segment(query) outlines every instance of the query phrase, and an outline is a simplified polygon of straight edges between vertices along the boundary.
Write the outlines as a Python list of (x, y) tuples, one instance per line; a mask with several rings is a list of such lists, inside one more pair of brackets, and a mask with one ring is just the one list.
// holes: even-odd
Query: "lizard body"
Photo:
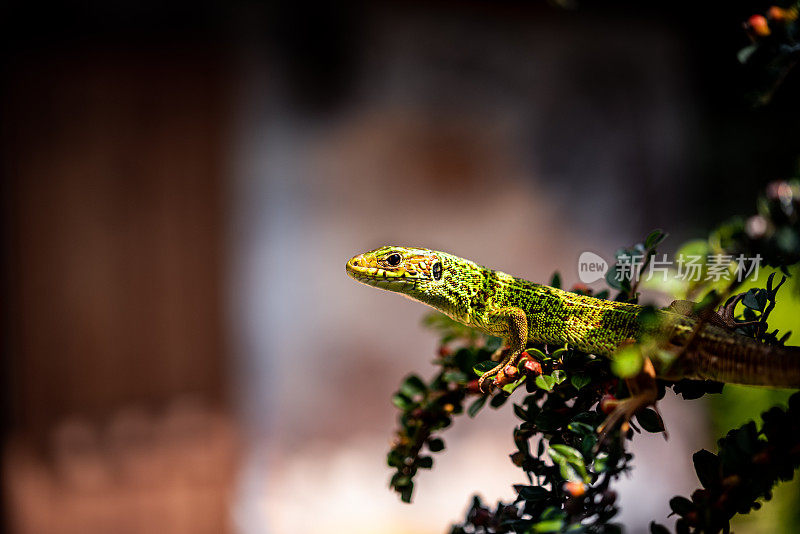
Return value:
[(658, 311), (656, 321), (640, 321), (646, 308), (635, 304), (616, 302), (578, 294), (539, 284), (478, 265), (471, 261), (442, 252), (410, 247), (387, 246), (354, 257), (347, 262), (346, 272), (357, 281), (400, 294), (433, 307), (458, 322), (504, 339), (510, 347), (508, 355), (496, 368), (481, 377), (481, 382), (496, 374), (507, 365), (515, 363), (529, 341), (560, 345), (568, 344), (585, 352), (612, 358), (621, 344), (650, 336), (681, 352), (677, 360), (654, 370), (657, 376), (673, 380), (683, 378), (710, 379), (731, 383), (800, 388), (800, 350), (795, 347), (770, 346), (713, 325), (705, 325), (695, 334), (696, 319), (668, 311)]

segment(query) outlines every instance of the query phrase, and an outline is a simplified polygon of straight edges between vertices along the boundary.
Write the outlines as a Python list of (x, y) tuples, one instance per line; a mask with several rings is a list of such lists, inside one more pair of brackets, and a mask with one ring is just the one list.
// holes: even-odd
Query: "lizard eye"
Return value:
[(432, 266), (432, 270), (433, 278), (436, 280), (440, 280), (442, 277), (442, 267), (441, 262), (437, 262)]
[(386, 258), (386, 262), (391, 266), (395, 266), (399, 265), (401, 261), (401, 257), (400, 254), (395, 253), (390, 255)]

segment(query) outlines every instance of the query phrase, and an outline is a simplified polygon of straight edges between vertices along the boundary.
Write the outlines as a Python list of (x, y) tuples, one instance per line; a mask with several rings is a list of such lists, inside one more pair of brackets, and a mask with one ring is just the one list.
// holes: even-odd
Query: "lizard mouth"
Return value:
[(419, 279), (410, 275), (403, 270), (395, 271), (389, 270), (373, 265), (361, 254), (350, 259), (346, 265), (346, 271), (348, 275), (357, 281), (377, 287), (389, 289), (397, 289), (401, 286), (414, 286)]

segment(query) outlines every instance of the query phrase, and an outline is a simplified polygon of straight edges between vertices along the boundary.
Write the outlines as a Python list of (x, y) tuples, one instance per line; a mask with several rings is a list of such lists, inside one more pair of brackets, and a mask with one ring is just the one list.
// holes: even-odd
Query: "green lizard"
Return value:
[(656, 397), (655, 376), (676, 381), (681, 378), (708, 379), (731, 383), (796, 388), (800, 387), (800, 348), (771, 346), (734, 333), (720, 326), (705, 324), (696, 331), (697, 319), (670, 311), (658, 311), (657, 320), (643, 320), (644, 307), (634, 304), (604, 300), (538, 284), (478, 265), (471, 261), (438, 251), (400, 246), (387, 246), (352, 257), (346, 264), (346, 272), (357, 281), (400, 294), (433, 307), (457, 321), (485, 333), (503, 338), (508, 346), (505, 359), (480, 378), (479, 385), (483, 391), (486, 380), (493, 377), (496, 385), (506, 365), (516, 365), (528, 341), (572, 346), (582, 351), (610, 358), (626, 343), (647, 338), (658, 340), (661, 346), (680, 356), (668, 363), (646, 360), (641, 375), (628, 381), (631, 397), (622, 402), (605, 423), (604, 428), (629, 419), (641, 407), (654, 403)]

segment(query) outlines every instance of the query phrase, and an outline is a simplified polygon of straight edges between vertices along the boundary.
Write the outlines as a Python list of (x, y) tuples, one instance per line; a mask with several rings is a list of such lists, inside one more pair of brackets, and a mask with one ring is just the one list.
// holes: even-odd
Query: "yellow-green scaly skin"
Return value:
[[(511, 347), (511, 356), (502, 364), (513, 363), (529, 341), (560, 345), (568, 344), (582, 351), (612, 358), (621, 343), (649, 336), (662, 340), (665, 346), (679, 348), (686, 344), (696, 324), (694, 319), (666, 311), (659, 312), (658, 321), (643, 325), (639, 318), (644, 308), (638, 305), (605, 300), (573, 293), (508, 275), (447, 253), (420, 248), (388, 246), (353, 257), (346, 263), (347, 273), (357, 281), (406, 296), (435, 308), (457, 321), (491, 335), (503, 337)], [(800, 355), (795, 348), (770, 346), (707, 324), (699, 333), (690, 351), (684, 351), (679, 361), (655, 371), (664, 378), (703, 378), (735, 383), (784, 387), (800, 387)]]

